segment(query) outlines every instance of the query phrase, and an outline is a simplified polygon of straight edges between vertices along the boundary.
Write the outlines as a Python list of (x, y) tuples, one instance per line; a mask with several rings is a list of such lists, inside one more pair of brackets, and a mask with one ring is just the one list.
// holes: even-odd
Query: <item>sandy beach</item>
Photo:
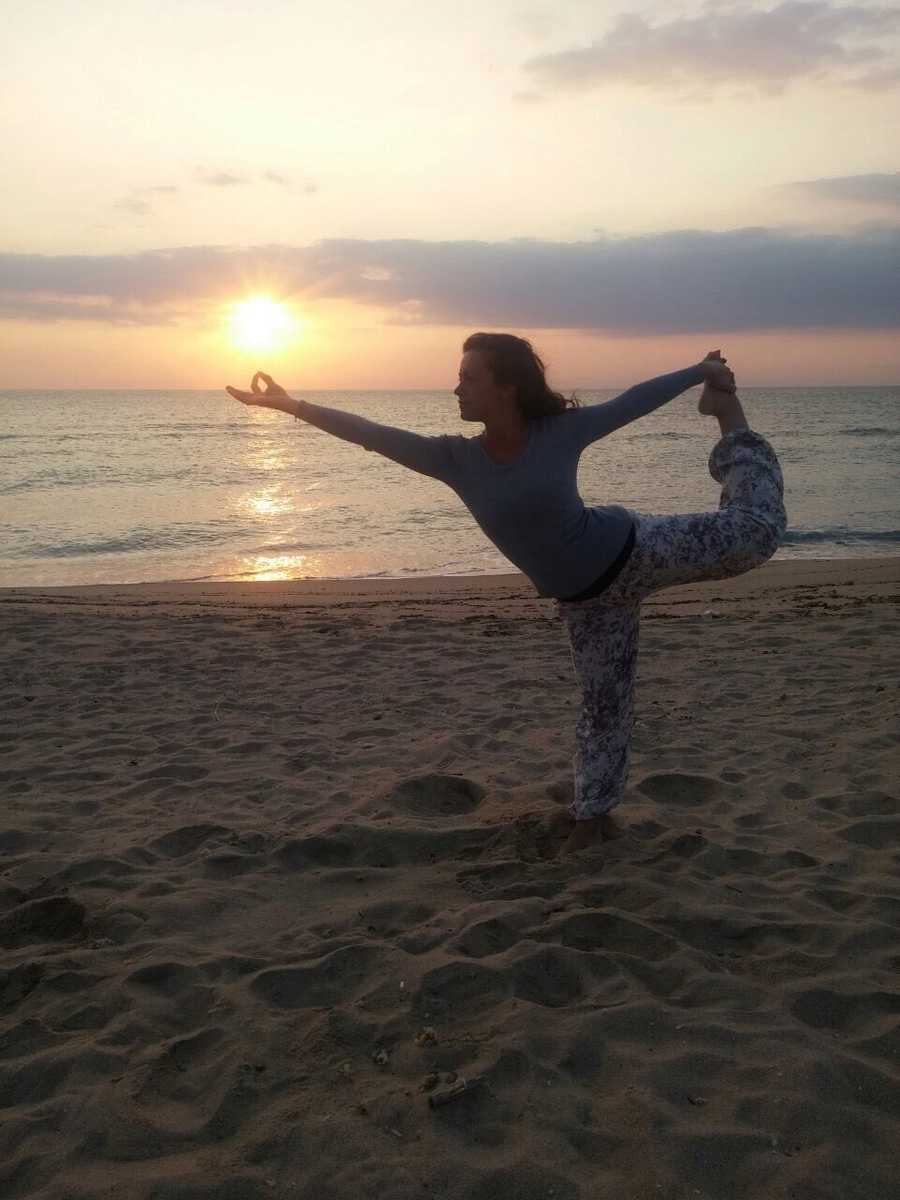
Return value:
[(563, 626), (521, 577), (0, 590), (0, 1195), (48, 1200), (359, 1200), (872, 1200), (894, 1194), (900, 1109), (900, 883), (899, 558), (775, 562), (735, 580), (668, 590), (644, 606), (634, 754), (620, 839), (562, 860), (578, 697)]

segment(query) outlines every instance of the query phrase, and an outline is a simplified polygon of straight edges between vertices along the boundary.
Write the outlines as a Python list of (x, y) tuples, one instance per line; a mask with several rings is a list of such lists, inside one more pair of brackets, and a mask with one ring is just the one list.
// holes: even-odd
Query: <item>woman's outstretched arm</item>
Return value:
[(642, 417), (647, 415), (692, 387), (707, 382), (721, 390), (734, 391), (734, 377), (718, 351), (712, 351), (703, 361), (688, 368), (656, 377), (638, 384), (610, 401), (573, 411), (579, 444), (583, 447)]
[[(245, 405), (265, 407), (291, 415), (343, 440), (362, 446), (419, 473), (449, 482), (453, 466), (449, 436), (428, 436), (374, 422), (355, 414), (293, 398), (268, 375), (256, 373), (249, 392), (228, 386), (225, 391)], [(267, 383), (266, 391), (260, 390), (257, 383), (259, 377)]]

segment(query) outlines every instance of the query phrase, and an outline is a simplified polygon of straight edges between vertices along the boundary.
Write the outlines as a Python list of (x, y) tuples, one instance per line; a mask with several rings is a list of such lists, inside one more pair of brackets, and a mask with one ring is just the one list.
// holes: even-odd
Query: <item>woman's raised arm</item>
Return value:
[(659, 376), (636, 385), (610, 401), (576, 410), (574, 414), (567, 414), (569, 420), (576, 424), (579, 444), (583, 447), (646, 415), (665, 404), (691, 387), (707, 382), (723, 391), (734, 391), (734, 376), (719, 351), (712, 351), (702, 362), (682, 370)]
[[(293, 398), (269, 376), (259, 372), (254, 376), (250, 392), (228, 386), (225, 391), (245, 405), (271, 408), (301, 419), (325, 432), (379, 454), (415, 471), (450, 483), (453, 466), (450, 437), (444, 436), (428, 436), (374, 422), (355, 414)], [(260, 377), (266, 384), (266, 391), (260, 390), (257, 381)]]

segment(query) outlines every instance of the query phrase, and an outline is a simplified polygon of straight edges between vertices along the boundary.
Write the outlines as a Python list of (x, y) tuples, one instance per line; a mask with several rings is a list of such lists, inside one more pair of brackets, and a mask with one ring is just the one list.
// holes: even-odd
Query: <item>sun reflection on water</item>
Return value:
[(285, 450), (281, 447), (269, 445), (249, 447), (245, 455), (245, 463), (251, 470), (263, 472), (278, 471), (287, 466), (289, 460)]
[(280, 487), (275, 486), (263, 490), (255, 494), (244, 497), (239, 501), (238, 506), (242, 510), (251, 512), (261, 516), (272, 516), (292, 511), (293, 505), (290, 499), (281, 494)]
[(266, 581), (289, 580), (301, 577), (320, 577), (324, 574), (322, 561), (316, 556), (302, 554), (249, 555), (243, 558), (243, 570), (239, 573), (256, 581)]

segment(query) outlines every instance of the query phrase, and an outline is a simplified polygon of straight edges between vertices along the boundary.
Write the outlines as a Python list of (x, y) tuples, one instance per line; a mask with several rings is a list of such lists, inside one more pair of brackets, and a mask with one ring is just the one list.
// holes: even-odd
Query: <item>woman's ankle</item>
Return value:
[(732, 395), (723, 395), (718, 401), (715, 414), (719, 423), (722, 436), (735, 431), (749, 428), (749, 424), (741, 404), (736, 394)]

